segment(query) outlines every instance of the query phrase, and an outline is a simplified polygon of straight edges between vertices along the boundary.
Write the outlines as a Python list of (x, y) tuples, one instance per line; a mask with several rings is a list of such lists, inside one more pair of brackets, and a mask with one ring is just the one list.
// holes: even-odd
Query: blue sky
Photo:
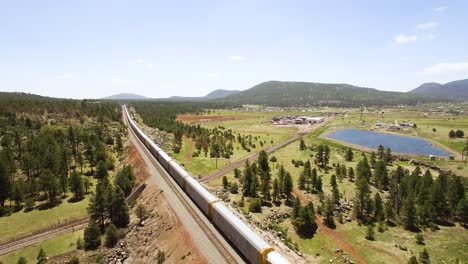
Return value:
[(203, 95), (215, 89), (247, 89), (261, 82), (271, 80), (347, 83), (386, 90), (407, 91), (429, 81), (445, 82), (468, 77), (468, 1), (396, 0), (351, 1), (347, 0), (301, 1), (270, 0), (262, 1), (247, 0), (243, 1), (95, 1), (22, 1), (1, 1), (0, 9), (0, 91), (21, 91), (59, 97), (84, 98), (97, 98), (121, 92), (132, 92), (151, 97), (164, 97), (174, 95), (192, 96)]

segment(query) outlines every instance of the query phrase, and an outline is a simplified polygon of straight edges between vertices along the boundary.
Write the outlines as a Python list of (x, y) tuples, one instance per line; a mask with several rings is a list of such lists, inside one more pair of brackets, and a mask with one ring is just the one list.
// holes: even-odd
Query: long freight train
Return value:
[(129, 124), (131, 128), (146, 147), (159, 162), (169, 174), (181, 187), (200, 209), (208, 218), (236, 248), (249, 263), (262, 263), (280, 264), (289, 263), (282, 255), (277, 252), (235, 215), (215, 196), (208, 191), (196, 180), (189, 175), (188, 172), (152, 141), (135, 123), (131, 117), (125, 105), (123, 108)]

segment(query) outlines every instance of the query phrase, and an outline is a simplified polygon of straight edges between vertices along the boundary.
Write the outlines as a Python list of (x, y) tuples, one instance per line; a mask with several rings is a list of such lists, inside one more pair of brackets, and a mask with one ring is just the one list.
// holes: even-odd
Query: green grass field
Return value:
[[(338, 226), (335, 232), (343, 241), (353, 246), (357, 253), (370, 263), (405, 263), (412, 254), (418, 256), (424, 246), (417, 245), (415, 239), (415, 233), (404, 230), (400, 227), (392, 227), (383, 233), (379, 233), (376, 228), (376, 241), (369, 241), (365, 239), (366, 227), (360, 226), (353, 222), (342, 225), (335, 219)], [(426, 242), (425, 246), (429, 252), (432, 263), (456, 263), (455, 259), (459, 259), (461, 263), (468, 263), (468, 232), (460, 227), (441, 227), (440, 230), (434, 232), (429, 230), (423, 232)], [(459, 118), (448, 120), (421, 116), (413, 112), (385, 112), (385, 122), (408, 120), (417, 124), (419, 129), (409, 132), (409, 135), (427, 138), (455, 151), (459, 151), (459, 147), (455, 142), (452, 145), (448, 139), (448, 131), (459, 129), (468, 131), (468, 118)], [(335, 121), (315, 131), (305, 138), (306, 145), (327, 143), (332, 149), (330, 164), (338, 163), (355, 168), (357, 162), (345, 162), (344, 157), (344, 151), (347, 147), (335, 142), (320, 138), (320, 135), (330, 129), (351, 128), (369, 129), (377, 120), (381, 120), (381, 115), (373, 114), (368, 114), (364, 117), (367, 121), (364, 125), (360, 122), (358, 113), (352, 113), (343, 119), (337, 117)], [(311, 239), (302, 239), (296, 235), (290, 221), (287, 220), (280, 225), (289, 229), (288, 234), (304, 253), (318, 257), (320, 263), (327, 263), (336, 256), (335, 250), (339, 248), (335, 241), (320, 231)], [(304, 167), (296, 167), (292, 164), (291, 159), (309, 160), (313, 163), (313, 152), (309, 150), (299, 151), (299, 142), (295, 142), (269, 155), (274, 155), (278, 160), (272, 170), (272, 180), (276, 177), (278, 164), (283, 164), (293, 177), (295, 190), (297, 193), (297, 180)], [(451, 169), (459, 175), (468, 177), (468, 166), (458, 161), (448, 161), (438, 160), (433, 163), (446, 169)], [(344, 198), (350, 201), (354, 198), (355, 184), (345, 179), (343, 182), (338, 182), (339, 189)], [(318, 175), (322, 176), (323, 188), (326, 194), (331, 194), (330, 178), (334, 171), (333, 167), (328, 173), (318, 170)], [(261, 214), (254, 214), (253, 218), (261, 223), (270, 212), (272, 208), (264, 207)], [(222, 186), (222, 179), (215, 179), (207, 184), (213, 190), (219, 190)], [(388, 170), (394, 170), (399, 164), (410, 171), (416, 167), (406, 162), (397, 162)], [(301, 192), (317, 206), (319, 204), (317, 195), (305, 194)], [(231, 201), (237, 201), (241, 198), (240, 194), (229, 194)], [(230, 182), (237, 181), (231, 172), (226, 175)], [(232, 124), (226, 123), (225, 128), (237, 127), (236, 121)], [(360, 151), (355, 151), (354, 156), (357, 161), (360, 155)], [(406, 251), (399, 249), (395, 244), (407, 247)], [(427, 157), (417, 158), (429, 162)], [(247, 198), (243, 212), (249, 203)], [(459, 143), (467, 139), (456, 139)], [(434, 176), (439, 175), (435, 171), (431, 171)], [(280, 209), (288, 210), (283, 204)], [(436, 128), (436, 132), (432, 132), (432, 128)]]
[(77, 232), (64, 234), (45, 241), (40, 242), (34, 245), (29, 246), (17, 251), (12, 252), (6, 255), (0, 257), (0, 262), (7, 264), (12, 264), (16, 263), (21, 256), (25, 257), (28, 261), (28, 263), (35, 263), (38, 253), (41, 248), (45, 251), (48, 257), (58, 256), (59, 255), (68, 253), (76, 250), (76, 242), (78, 238), (83, 236), (83, 231), (75, 231)]
[[(236, 142), (234, 145), (234, 153), (229, 160), (222, 158), (216, 159), (204, 156), (203, 151), (199, 157), (192, 157), (192, 153), (196, 151), (194, 142), (191, 139), (184, 137), (180, 153), (176, 154), (172, 152), (170, 154), (183, 165), (190, 173), (196, 177), (205, 175), (227, 165), (231, 162), (238, 160), (250, 154), (267, 148), (272, 145), (286, 140), (295, 135), (297, 129), (291, 127), (277, 128), (273, 126), (270, 122), (272, 114), (265, 116), (254, 117), (252, 113), (240, 113), (241, 116), (246, 117), (246, 119), (230, 121), (203, 123), (203, 127), (212, 128), (219, 126), (223, 126), (243, 135), (248, 135), (257, 136), (256, 147), (251, 149), (250, 153), (241, 148), (240, 144)], [(227, 111), (222, 114), (232, 115), (232, 112)], [(261, 141), (267, 142), (262, 146), (257, 142)]]
[(53, 208), (44, 210), (34, 209), (33, 211), (27, 212), (21, 211), (5, 217), (0, 217), (0, 242), (4, 242), (31, 234), (38, 231), (52, 227), (56, 225), (63, 224), (74, 220), (81, 219), (87, 216), (87, 209), (89, 202), (89, 195), (84, 200), (74, 203), (70, 203), (65, 200), (63, 200), (62, 204)]

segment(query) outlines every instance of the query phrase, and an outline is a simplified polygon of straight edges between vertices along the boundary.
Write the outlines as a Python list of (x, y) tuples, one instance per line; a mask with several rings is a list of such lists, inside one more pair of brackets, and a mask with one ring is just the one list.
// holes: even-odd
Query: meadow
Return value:
[[(289, 219), (279, 225), (287, 231), (287, 237), (291, 239), (292, 243), (297, 245), (301, 252), (317, 257), (320, 263), (329, 263), (340, 255), (337, 251), (342, 243), (346, 243), (359, 255), (370, 263), (406, 263), (411, 255), (418, 256), (424, 247), (428, 250), (433, 263), (462, 263), (468, 262), (468, 232), (457, 224), (454, 228), (442, 226), (436, 231), (422, 230), (426, 245), (417, 245), (415, 238), (416, 233), (405, 230), (400, 227), (386, 227), (385, 232), (378, 232), (376, 227), (375, 241), (370, 241), (365, 239), (367, 227), (358, 225), (355, 221), (340, 224), (335, 217), (336, 228), (331, 236), (320, 229), (313, 238), (303, 239), (297, 235)], [(450, 140), (447, 133), (452, 129), (461, 129), (468, 133), (468, 119), (464, 117), (446, 118), (426, 116), (416, 112), (400, 111), (386, 111), (384, 115), (385, 122), (408, 121), (417, 124), (417, 128), (401, 134), (424, 137), (456, 153), (465, 139)], [(338, 143), (321, 137), (323, 133), (343, 128), (349, 128), (370, 129), (377, 120), (382, 120), (382, 114), (363, 114), (366, 122), (362, 123), (360, 119), (360, 113), (355, 109), (343, 117), (337, 117), (335, 121), (324, 127), (318, 129), (304, 139), (307, 146), (318, 144), (327, 144), (332, 148), (330, 160), (331, 169), (327, 172), (318, 170), (318, 175), (322, 176), (323, 188), (326, 195), (331, 193), (330, 179), (334, 171), (333, 164), (343, 164), (347, 167), (356, 167), (357, 161), (347, 162), (344, 158), (346, 147)], [(272, 165), (272, 181), (277, 175), (279, 164), (283, 164), (292, 176), (294, 184), (294, 193), (314, 202), (317, 207), (320, 203), (318, 196), (297, 189), (297, 182), (303, 167), (296, 167), (290, 160), (310, 160), (313, 165), (314, 152), (310, 150), (299, 150), (299, 142), (295, 142), (269, 155), (277, 157), (277, 162)], [(439, 160), (431, 161), (426, 157), (413, 157), (439, 166), (445, 169), (450, 169), (460, 176), (468, 177), (468, 166), (460, 161)], [(274, 211), (287, 211), (291, 208), (284, 205), (262, 208), (262, 213), (248, 213), (248, 198), (245, 207), (238, 209), (245, 214), (250, 214), (257, 223), (264, 223)], [(344, 201), (351, 202), (354, 198), (355, 184), (348, 180), (338, 181), (338, 187)], [(208, 187), (211, 191), (216, 192), (222, 189), (222, 178), (217, 178), (208, 183)], [(399, 165), (411, 171), (416, 167), (408, 162), (397, 161), (387, 169), (393, 170)], [(228, 128), (242, 129), (242, 122), (235, 121), (232, 125), (226, 122), (222, 124)], [(231, 202), (239, 202), (242, 194), (237, 194), (226, 194)], [(229, 182), (238, 182), (232, 171), (226, 175)], [(358, 158), (361, 151), (354, 148), (354, 156)], [(436, 171), (430, 170), (433, 176), (439, 175)], [(372, 187), (373, 194), (378, 191)], [(255, 113), (260, 117), (264, 113)], [(203, 124), (207, 126), (216, 124)]]

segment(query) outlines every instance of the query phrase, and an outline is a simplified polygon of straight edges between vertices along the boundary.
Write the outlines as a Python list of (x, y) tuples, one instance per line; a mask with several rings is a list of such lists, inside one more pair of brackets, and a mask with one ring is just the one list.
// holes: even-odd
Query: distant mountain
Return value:
[(104, 100), (140, 100), (151, 99), (144, 96), (139, 95), (130, 93), (119, 93), (121, 94), (117, 94), (109, 96), (102, 98)]
[(224, 98), (228, 96), (236, 94), (240, 92), (239, 90), (227, 90), (219, 89), (210, 93), (203, 97), (203, 98), (208, 100), (215, 99)]
[(465, 80), (461, 80), (450, 82), (445, 84), (433, 83), (425, 83), (418, 87), (408, 92), (412, 94), (423, 95), (438, 98), (459, 99), (463, 99), (468, 100), (468, 79), (463, 79)]
[(220, 89), (213, 91), (206, 95), (201, 97), (188, 97), (174, 96), (167, 98), (167, 100), (174, 101), (207, 101), (219, 99), (222, 99), (228, 96), (236, 94), (240, 92), (241, 91), (235, 90), (227, 90)]
[(424, 96), (399, 92), (380, 91), (376, 89), (359, 87), (347, 84), (336, 84), (297, 82), (268, 81), (257, 85), (247, 90), (225, 97), (223, 101), (235, 102), (245, 104), (257, 104), (279, 106), (296, 106), (319, 105), (360, 106), (359, 105), (413, 105), (420, 103), (438, 100)]

